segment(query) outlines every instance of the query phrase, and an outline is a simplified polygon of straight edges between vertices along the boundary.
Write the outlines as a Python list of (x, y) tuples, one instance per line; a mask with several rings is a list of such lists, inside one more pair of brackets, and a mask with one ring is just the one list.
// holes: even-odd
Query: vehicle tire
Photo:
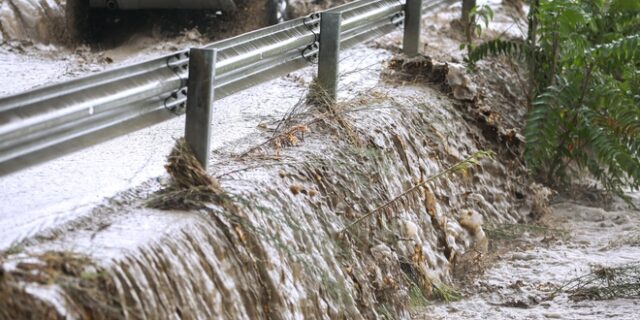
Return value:
[(289, 0), (267, 0), (267, 6), (266, 10), (267, 16), (267, 20), (269, 24), (277, 24), (286, 21), (289, 17)]
[(87, 42), (91, 34), (91, 26), (90, 15), (89, 0), (67, 0), (65, 8), (65, 25), (67, 34), (70, 42), (77, 43)]

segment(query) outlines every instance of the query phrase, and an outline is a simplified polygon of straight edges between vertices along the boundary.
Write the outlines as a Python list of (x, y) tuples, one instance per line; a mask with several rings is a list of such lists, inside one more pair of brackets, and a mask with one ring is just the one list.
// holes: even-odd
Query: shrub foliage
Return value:
[(608, 190), (621, 194), (624, 187), (639, 188), (640, 182), (640, 0), (531, 0), (528, 18), (529, 29), (526, 40), (509, 40), (497, 39), (483, 43), (469, 53), (468, 62), (473, 63), (491, 56), (507, 56), (521, 61), (527, 68), (529, 112), (528, 119), (524, 132), (526, 138), (525, 159), (534, 176), (553, 184), (565, 183), (578, 170), (588, 169)]

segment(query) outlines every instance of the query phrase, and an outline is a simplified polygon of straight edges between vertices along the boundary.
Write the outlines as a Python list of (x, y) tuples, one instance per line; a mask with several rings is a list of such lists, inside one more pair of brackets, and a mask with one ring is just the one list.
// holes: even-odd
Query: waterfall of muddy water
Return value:
[[(66, 28), (65, 20), (70, 18), (65, 16), (65, 8), (69, 2), (86, 0), (1, 0), (0, 5), (0, 45), (5, 40), (27, 41), (35, 43), (53, 44), (68, 42), (70, 34)], [(229, 36), (257, 29), (266, 26), (264, 19), (265, 1), (236, 0), (241, 12), (226, 19), (221, 24), (211, 20), (199, 27), (208, 28), (208, 24), (219, 25), (218, 30), (214, 30), (214, 38), (219, 39), (218, 34)], [(318, 4), (310, 0), (290, 0), (289, 9), (291, 17), (297, 17), (332, 6), (346, 2), (346, 0), (325, 0)], [(146, 11), (134, 13), (143, 19), (151, 19), (157, 24), (178, 23), (181, 30), (188, 27), (194, 17), (188, 15), (180, 16), (180, 9), (175, 16), (169, 15), (160, 20), (162, 17), (149, 16)], [(127, 32), (143, 32), (138, 28), (117, 28), (113, 26), (111, 32), (126, 34), (116, 36), (127, 38)], [(99, 14), (96, 19), (104, 19)]]
[(47, 43), (57, 42), (63, 38), (65, 32), (64, 23), (64, 4), (59, 0), (5, 0), (0, 2), (0, 35), (0, 41), (3, 36), (8, 40), (24, 40)]
[[(379, 81), (380, 69), (367, 67), (369, 60), (389, 60), (389, 51), (362, 46), (344, 53), (341, 70), (360, 69), (360, 73), (346, 72), (341, 84), (339, 117), (323, 116), (311, 106), (302, 106), (278, 128), (282, 133), (298, 125), (298, 131), (253, 150), (256, 145), (273, 137), (283, 113), (258, 116), (247, 122), (262, 128), (216, 145), (210, 174), (217, 177), (230, 200), (219, 205), (208, 204), (205, 209), (189, 211), (152, 209), (146, 205), (160, 185), (154, 180), (129, 192), (112, 205), (96, 209), (95, 214), (60, 226), (57, 230), (28, 239), (22, 247), (13, 247), (0, 258), (0, 318), (13, 318), (38, 313), (49, 318), (93, 318), (194, 319), (226, 318), (231, 319), (318, 319), (408, 317), (407, 305), (418, 295), (429, 296), (434, 285), (450, 282), (452, 265), (468, 251), (485, 250), (486, 240), (480, 225), (483, 218), (486, 223), (513, 223), (521, 218), (514, 195), (524, 191), (514, 176), (518, 170), (510, 159), (484, 160), (479, 167), (434, 181), (428, 187), (408, 195), (344, 232), (340, 232), (345, 226), (428, 177), (439, 172), (479, 150), (495, 148), (459, 101), (426, 84), (402, 84), (392, 81)], [(265, 105), (269, 99), (269, 85), (259, 88)], [(72, 253), (74, 258), (62, 263), (58, 257), (67, 257)], [(308, 76), (310, 69), (290, 76)], [(234, 136), (233, 127), (223, 137)], [(229, 98), (242, 104), (242, 97)], [(399, 40), (400, 32), (390, 37)]]
[[(238, 319), (275, 318), (371, 318), (387, 313), (404, 316), (409, 292), (415, 285), (428, 292), (432, 282), (449, 282), (451, 261), (474, 245), (480, 234), (462, 227), (458, 219), (469, 211), (495, 222), (513, 222), (519, 215), (510, 202), (513, 193), (505, 166), (498, 161), (486, 161), (466, 175), (443, 178), (423, 192), (410, 195), (343, 234), (338, 233), (349, 222), (402, 192), (416, 183), (484, 147), (479, 129), (467, 124), (453, 101), (427, 86), (396, 87), (380, 84), (378, 88), (346, 104), (346, 116), (359, 141), (347, 141), (345, 132), (329, 118), (308, 125), (310, 131), (297, 146), (275, 150), (270, 145), (239, 160), (221, 150), (216, 155), (215, 175), (246, 168), (222, 177), (221, 184), (231, 197), (233, 207), (212, 206), (199, 212), (161, 211), (144, 207), (144, 197), (116, 211), (105, 230), (94, 232), (76, 230), (39, 244), (37, 250), (55, 250), (72, 243), (103, 265), (117, 290), (123, 314), (130, 318), (204, 318), (221, 317)], [(49, 286), (30, 283), (26, 288), (27, 292), (55, 305), (61, 313), (82, 318), (81, 302)], [(5, 273), (23, 272), (18, 262), (34, 258), (24, 252), (8, 256), (4, 265)], [(292, 119), (300, 124), (309, 120), (314, 111)], [(58, 294), (63, 302), (51, 297), (51, 293)]]

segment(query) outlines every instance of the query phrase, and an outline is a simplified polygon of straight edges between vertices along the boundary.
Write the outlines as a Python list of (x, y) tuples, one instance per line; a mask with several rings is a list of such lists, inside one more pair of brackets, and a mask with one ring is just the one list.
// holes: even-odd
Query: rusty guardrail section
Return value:
[[(185, 50), (144, 62), (37, 89), (0, 99), (0, 176), (8, 174), (99, 143), (185, 114), (189, 73), (189, 51)], [(313, 64), (318, 56), (321, 35), (320, 22), (321, 13), (314, 14), (210, 44), (202, 48), (216, 50), (213, 90), (217, 100), (264, 82)], [(419, 31), (416, 27), (416, 8), (422, 7), (421, 14), (455, 1), (449, 0), (361, 0), (348, 3), (325, 11), (324, 13), (339, 13), (341, 18), (338, 48), (344, 49), (395, 30), (406, 20), (414, 27), (405, 29), (405, 53), (416, 54)]]

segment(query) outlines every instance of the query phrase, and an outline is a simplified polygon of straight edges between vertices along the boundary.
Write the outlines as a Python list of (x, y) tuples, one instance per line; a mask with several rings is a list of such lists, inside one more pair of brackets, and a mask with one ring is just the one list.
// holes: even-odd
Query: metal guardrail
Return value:
[[(0, 177), (25, 168), (173, 118), (185, 113), (189, 62), (189, 51), (185, 50), (148, 61), (33, 90), (20, 94), (0, 99)], [(203, 46), (217, 50), (215, 68), (214, 95), (217, 100), (312, 64), (318, 54), (320, 27), (320, 12), (307, 16)], [(404, 20), (405, 0), (361, 0), (345, 4), (325, 11), (341, 13), (340, 38), (340, 48), (344, 49), (395, 30)], [(452, 4), (454, 0), (424, 0), (422, 14), (446, 4)]]

